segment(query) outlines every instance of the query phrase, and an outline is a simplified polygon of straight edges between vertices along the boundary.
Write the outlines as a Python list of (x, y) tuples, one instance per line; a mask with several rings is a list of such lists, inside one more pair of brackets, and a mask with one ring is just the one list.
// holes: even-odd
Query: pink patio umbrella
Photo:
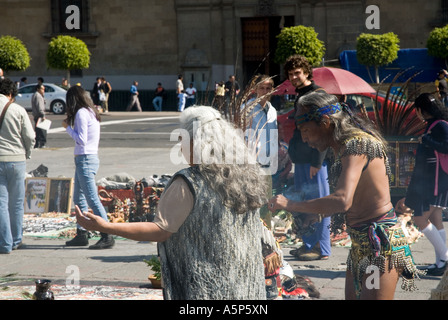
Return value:
[[(313, 69), (313, 79), (317, 85), (325, 89), (327, 93), (339, 95), (362, 93), (373, 93), (377, 91), (372, 87), (363, 79), (349, 71), (338, 68), (321, 67)], [(291, 84), (289, 80), (286, 80), (275, 89), (274, 95), (295, 94), (295, 87)]]
[(317, 85), (325, 89), (327, 93), (339, 95), (353, 94), (360, 93), (373, 93), (377, 91), (370, 86), (367, 82), (358, 76), (351, 72), (343, 69), (337, 68), (321, 67), (313, 69), (313, 79)]

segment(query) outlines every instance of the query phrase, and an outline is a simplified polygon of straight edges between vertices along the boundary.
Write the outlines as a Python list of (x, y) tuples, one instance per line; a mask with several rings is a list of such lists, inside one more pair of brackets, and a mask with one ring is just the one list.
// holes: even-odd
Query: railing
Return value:
[(442, 0), (442, 3), (441, 8), (442, 6), (441, 13), (441, 17), (443, 25), (448, 23), (448, 0)]

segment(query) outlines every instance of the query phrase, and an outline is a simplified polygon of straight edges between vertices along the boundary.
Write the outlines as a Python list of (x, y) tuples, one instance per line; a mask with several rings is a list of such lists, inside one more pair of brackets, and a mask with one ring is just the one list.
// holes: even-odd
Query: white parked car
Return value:
[[(49, 111), (55, 114), (64, 114), (66, 107), (66, 95), (67, 91), (59, 86), (51, 83), (44, 83), (45, 91), (44, 98), (46, 102), (46, 111)], [(18, 94), (15, 99), (16, 103), (22, 106), (28, 111), (32, 111), (31, 99), (36, 90), (36, 84), (31, 84), (25, 85), (18, 89)]]

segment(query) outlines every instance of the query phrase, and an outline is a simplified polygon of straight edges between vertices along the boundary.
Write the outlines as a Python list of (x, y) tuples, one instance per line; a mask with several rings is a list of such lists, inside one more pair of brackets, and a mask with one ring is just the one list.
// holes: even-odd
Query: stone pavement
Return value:
[[(92, 285), (99, 286), (104, 285), (139, 288), (144, 287), (151, 287), (147, 278), (151, 271), (142, 260), (149, 258), (157, 253), (156, 243), (146, 242), (137, 242), (117, 237), (115, 248), (103, 250), (90, 250), (85, 247), (65, 247), (65, 239), (25, 236), (23, 247), (7, 255), (0, 255), (0, 285), (32, 285), (35, 279), (50, 279), (56, 284), (62, 285), (66, 284), (73, 285), (74, 276), (79, 274), (80, 285)], [(333, 247), (330, 260), (305, 262), (298, 261), (288, 253), (293, 246), (282, 246), (285, 258), (292, 267), (296, 274), (307, 276), (312, 280), (319, 291), (321, 300), (343, 300), (344, 296), (346, 259), (349, 249), (345, 247)], [(401, 290), (401, 279), (397, 287), (395, 300), (428, 300), (432, 289), (436, 287), (440, 281), (441, 277), (426, 277), (416, 282), (419, 290), (411, 293)], [(417, 264), (422, 265), (433, 263), (434, 254), (431, 246), (426, 238), (422, 238), (411, 247)], [(448, 223), (445, 221), (445, 228), (448, 229)], [(94, 244), (95, 239), (89, 241)]]
[[(148, 259), (157, 252), (156, 243), (137, 242), (120, 238), (116, 240), (115, 248), (104, 250), (89, 250), (85, 248), (64, 247), (66, 239), (39, 237), (27, 235), (24, 238), (24, 247), (7, 255), (0, 255), (0, 285), (32, 285), (35, 279), (47, 278), (60, 285), (71, 284), (75, 273), (79, 271), (80, 285), (108, 285), (139, 288), (149, 286), (148, 276), (151, 272), (142, 259)], [(294, 247), (283, 245), (285, 260), (289, 262), (296, 274), (307, 276), (314, 282), (321, 295), (320, 300), (344, 300), (345, 274), (345, 263), (349, 249), (345, 247), (334, 247), (330, 259), (325, 261), (300, 262), (288, 253)], [(52, 178), (60, 175), (71, 177), (74, 172), (71, 147), (61, 149), (39, 150), (33, 153), (33, 158), (27, 164), (29, 170), (34, 169), (43, 162), (47, 166)], [(181, 168), (169, 163), (169, 149), (161, 149), (156, 152), (145, 154), (142, 163), (152, 163), (153, 167), (161, 168), (156, 172), (145, 172), (145, 166), (132, 166), (132, 170), (141, 170), (130, 172), (137, 180), (150, 174), (172, 174)], [(421, 281), (417, 281), (418, 291), (411, 293), (401, 290), (401, 279), (397, 287), (395, 300), (426, 300), (430, 297), (430, 293), (440, 282), (441, 277), (425, 277)], [(434, 262), (434, 251), (427, 238), (422, 238), (412, 246), (415, 262), (419, 265), (426, 265)], [(130, 150), (118, 153), (111, 148), (104, 150), (100, 150), (100, 158), (107, 160), (113, 152), (115, 162), (124, 164)], [(111, 174), (118, 173), (112, 164), (106, 166), (106, 160), (100, 168), (98, 178), (106, 177)], [(127, 172), (127, 167), (120, 167), (118, 172)], [(445, 228), (448, 233), (448, 222), (444, 222)]]

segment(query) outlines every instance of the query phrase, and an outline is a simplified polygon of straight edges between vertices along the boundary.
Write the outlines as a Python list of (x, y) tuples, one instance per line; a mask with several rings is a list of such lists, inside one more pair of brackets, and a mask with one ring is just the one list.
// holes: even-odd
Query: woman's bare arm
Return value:
[(354, 156), (350, 155), (342, 158), (342, 170), (335, 191), (331, 194), (321, 198), (300, 202), (296, 202), (288, 199), (281, 195), (276, 196), (270, 200), (268, 206), (270, 211), (274, 212), (278, 210), (286, 210), (292, 212), (297, 212), (317, 214), (329, 215), (348, 211), (352, 205), (355, 192), (362, 173), (363, 168), (366, 162), (366, 155)]
[(93, 230), (101, 232), (120, 236), (129, 239), (137, 241), (147, 241), (162, 242), (168, 239), (173, 234), (162, 229), (152, 222), (115, 223), (106, 222), (103, 218), (87, 212), (82, 213), (78, 206), (76, 206), (76, 215), (77, 221), (80, 225), (88, 230)]

